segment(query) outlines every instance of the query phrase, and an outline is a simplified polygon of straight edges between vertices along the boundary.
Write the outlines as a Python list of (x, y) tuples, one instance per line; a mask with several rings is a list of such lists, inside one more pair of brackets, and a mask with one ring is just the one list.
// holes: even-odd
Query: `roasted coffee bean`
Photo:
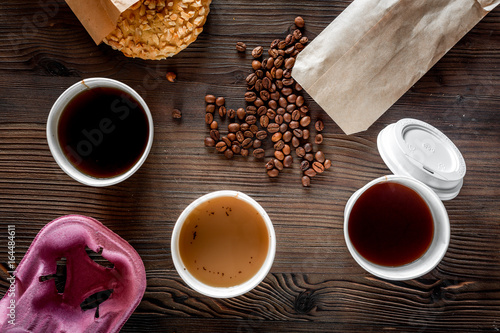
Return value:
[(216, 150), (219, 152), (224, 152), (227, 148), (227, 144), (223, 141), (219, 141), (216, 145)]
[(286, 108), (288, 104), (288, 101), (287, 103), (286, 98), (282, 97), (280, 97), (278, 101), (278, 105), (282, 108)]
[(299, 147), (296, 148), (296, 155), (299, 157), (303, 157), (307, 154), (306, 153), (304, 148), (299, 146)]
[(295, 29), (292, 33), (292, 34), (296, 41), (300, 40), (302, 37), (302, 33), (299, 29)]
[(215, 146), (215, 142), (216, 142), (213, 138), (209, 137), (207, 137), (204, 139), (204, 143), (206, 147), (213, 147)]
[(305, 101), (303, 96), (297, 96), (295, 103), (297, 107), (301, 107), (304, 103)]
[(300, 43), (304, 45), (308, 43), (309, 40), (307, 36), (303, 36), (299, 41)]
[(245, 138), (241, 144), (241, 145), (244, 149), (248, 149), (252, 147), (253, 145), (253, 140), (250, 138)]
[(266, 115), (267, 115), (269, 119), (274, 120), (276, 116), (276, 111), (270, 108), (268, 109), (267, 110)]
[(236, 50), (239, 52), (245, 52), (246, 50), (246, 44), (243, 42), (237, 42), (236, 45)]
[(242, 142), (243, 142), (245, 138), (243, 133), (242, 131), (238, 131), (234, 134), (236, 135), (236, 140), (241, 143)]
[(310, 136), (310, 131), (307, 129), (303, 129), (303, 137), (301, 137), (305, 140), (308, 140)]
[(284, 154), (286, 155), (290, 155), (291, 151), (291, 147), (287, 144), (284, 144), (283, 148), (281, 149)]
[(306, 153), (304, 157), (304, 159), (305, 159), (312, 163), (314, 160), (314, 155), (311, 153)]
[(218, 129), (218, 123), (217, 121), (213, 121), (210, 125), (211, 130), (215, 130)]
[(276, 115), (274, 119), (275, 123), (280, 124), (280, 126), (283, 122), (284, 121), (283, 116), (278, 114), (279, 115)]
[(302, 17), (298, 16), (294, 19), (294, 21), (295, 25), (299, 28), (303, 28), (305, 24), (304, 19)]
[(266, 70), (267, 68), (267, 58), (265, 59), (263, 59), (261, 63), (262, 67), (262, 70)]
[(312, 168), (313, 168), (315, 172), (319, 174), (320, 173), (324, 172), (324, 168), (323, 164), (317, 161), (316, 161), (314, 162), (313, 163)]
[(264, 77), (262, 80), (262, 85), (263, 89), (269, 90), (272, 84), (272, 80), (267, 77)]
[(271, 70), (274, 66), (274, 59), (275, 58), (271, 57), (269, 59), (268, 57), (266, 64), (266, 68), (267, 70)]
[(232, 133), (234, 137), (234, 140), (231, 136), (231, 139), (228, 134), (228, 137), (223, 136), (221, 139), (224, 143), (228, 146), (232, 145), (232, 143), (235, 139), (235, 137), (234, 133)]
[(283, 161), (283, 160), (285, 156), (282, 151), (278, 150), (275, 150), (274, 155), (278, 160)]
[(254, 71), (260, 69), (262, 66), (261, 62), (257, 60), (253, 60), (252, 63), (252, 68)]
[(268, 101), (270, 99), (270, 95), (269, 91), (265, 90), (261, 90), (259, 96), (260, 94), (260, 98), (264, 101)]
[(224, 152), (224, 154), (227, 159), (231, 159), (234, 155), (233, 151), (230, 149), (226, 149)]
[(265, 102), (261, 99), (258, 97), (257, 97), (254, 102), (253, 104), (254, 104), (256, 108), (260, 108), (258, 107), (265, 105)]
[(236, 116), (236, 111), (233, 109), (228, 109), (227, 111), (227, 115), (229, 119), (234, 119)]
[(279, 50), (280, 49), (282, 50), (286, 48), (286, 41), (284, 40), (280, 40), (277, 46)]
[(283, 118), (286, 123), (290, 123), (292, 120), (292, 115), (289, 113), (285, 113), (283, 116)]
[(295, 41), (295, 39), (292, 34), (288, 34), (285, 39), (285, 41), (286, 45), (290, 45), (294, 43)]
[(300, 140), (296, 137), (294, 136), (291, 141), (292, 143), (292, 147), (296, 148), (299, 147), (300, 143)]
[(315, 160), (321, 163), (323, 163), (325, 160), (325, 156), (323, 152), (321, 151), (317, 151), (315, 154)]
[(279, 130), (281, 133), (285, 133), (289, 128), (288, 124), (284, 123), (283, 123), (279, 126)]
[(278, 132), (276, 133), (274, 133), (271, 138), (272, 142), (276, 143), (277, 142), (282, 139), (282, 133)]
[(272, 169), (267, 171), (268, 176), (273, 178), (278, 177), (279, 173), (280, 172), (276, 169), (274, 168)]
[(315, 141), (314, 139), (315, 144), (321, 144), (323, 141), (323, 135), (321, 134), (317, 134), (315, 137)]
[(295, 51), (295, 49), (294, 45), (291, 46), (285, 49), (285, 54), (289, 56)]
[(287, 58), (284, 65), (286, 69), (290, 69), (293, 68), (293, 67), (295, 63), (295, 58), (294, 58), (290, 57), (292, 58)]
[(257, 112), (257, 107), (254, 105), (248, 105), (246, 108), (246, 115), (255, 115)]
[(300, 119), (300, 111), (296, 109), (294, 110), (293, 110), (291, 114), (292, 118), (291, 119), (295, 121), (301, 120)]
[(284, 61), (284, 57), (282, 56), (278, 56), (274, 62), (274, 67), (278, 69), (279, 68), (283, 65)]
[(216, 105), (220, 107), (221, 106), (225, 105), (225, 98), (223, 97), (217, 97), (215, 103)]
[(310, 124), (311, 120), (309, 116), (305, 116), (301, 118), (300, 123), (301, 126), (306, 127)]
[(282, 68), (278, 68), (276, 71), (276, 78), (277, 80), (281, 80), (283, 77), (283, 70)]
[(240, 130), (240, 124), (238, 123), (231, 123), (229, 124), (228, 125), (228, 131), (234, 133)]
[(245, 138), (253, 138), (254, 134), (255, 133), (253, 133), (249, 130), (247, 130), (243, 132)]
[(208, 111), (205, 115), (205, 121), (207, 125), (210, 125), (214, 119), (213, 116), (213, 114), (212, 113), (208, 113)]
[(261, 116), (259, 120), (261, 127), (265, 128), (268, 127), (269, 123), (269, 117), (266, 115), (262, 115), (264, 116)]
[(286, 112), (291, 113), (295, 110), (296, 110), (296, 108), (295, 104), (288, 104), (286, 107)]
[(278, 44), (280, 41), (280, 39), (275, 39), (271, 42), (270, 47), (271, 48), (277, 48)]
[(298, 138), (302, 138), (303, 136), (303, 130), (299, 128), (297, 128), (293, 130), (293, 135)]
[(316, 171), (313, 170), (315, 169), (310, 168), (304, 171), (304, 175), (305, 175), (311, 178), (315, 176), (316, 176)]
[(299, 109), (302, 115), (303, 114), (304, 116), (308, 114), (309, 110), (309, 108), (305, 105), (304, 105), (299, 108)]
[(288, 97), (287, 95), (287, 99), (288, 103), (294, 104), (296, 103), (297, 95), (296, 95), (292, 93), (292, 95), (291, 93)]
[(249, 151), (248, 149), (244, 149), (242, 148), (240, 152), (240, 155), (245, 157), (249, 155)]
[(315, 123), (315, 129), (319, 132), (323, 131), (324, 127), (324, 124), (322, 120), (317, 120)]
[(272, 134), (278, 132), (280, 128), (280, 125), (279, 125), (275, 123), (270, 123), (267, 128), (267, 131)]
[(261, 130), (256, 133), (256, 138), (260, 140), (262, 140), (266, 139), (268, 134), (267, 133), (265, 130)]
[(331, 160), (328, 159), (327, 158), (323, 164), (325, 168), (325, 169), (329, 169), (330, 168), (332, 164)]
[(241, 120), (245, 119), (246, 115), (246, 113), (245, 109), (241, 108), (238, 108), (236, 112), (236, 114), (237, 118)]
[[(281, 91), (281, 93), (285, 96), (287, 96), (293, 93), (293, 92), (292, 88), (288, 87), (284, 87)], [(285, 107), (284, 105), (283, 107)]]
[(311, 152), (313, 149), (312, 144), (308, 142), (304, 145), (304, 149), (306, 152), (307, 153)]
[(263, 148), (258, 148), (253, 151), (253, 156), (258, 159), (264, 158), (265, 156), (265, 152)]
[(310, 166), (310, 165), (309, 161), (305, 160), (303, 160), (300, 164), (300, 169), (303, 171), (307, 170)]
[(257, 118), (253, 115), (249, 115), (245, 118), (245, 122), (250, 125), (255, 124), (257, 122)]
[(262, 79), (264, 77), (264, 73), (263, 70), (259, 69), (260, 70), (256, 70), (255, 73), (256, 74), (258, 78)]
[(254, 102), (257, 98), (257, 97), (256, 93), (252, 91), (249, 91), (245, 93), (245, 101), (248, 102)]
[(283, 133), (283, 138), (284, 142), (288, 143), (289, 142), (292, 140), (293, 135), (291, 131), (285, 131), (287, 132)]
[(266, 161), (265, 168), (268, 170), (270, 170), (274, 168), (274, 159), (269, 160), (267, 163)]
[(286, 86), (292, 86), (295, 82), (293, 78), (284, 78), (282, 81), (283, 85)]
[(290, 155), (286, 155), (283, 161), (284, 168), (285, 167), (287, 168), (292, 166), (293, 162), (293, 157)]
[(227, 111), (225, 106), (220, 106), (218, 110), (219, 115), (222, 119), (223, 118), (226, 116), (227, 112)]
[(182, 117), (182, 113), (181, 111), (177, 109), (173, 109), (172, 112), (172, 118), (177, 119), (181, 119)]
[(252, 55), (254, 58), (258, 58), (262, 56), (263, 51), (263, 47), (262, 46), (258, 46), (252, 50)]
[(231, 150), (232, 150), (234, 154), (239, 154), (241, 150), (241, 146), (239, 145), (232, 145)]
[(240, 130), (243, 132), (247, 131), (248, 129), (249, 131), (250, 125), (246, 123), (242, 123), (241, 125), (240, 123)]
[(297, 42), (294, 46), (296, 51), (300, 52), (301, 51), (306, 47), (302, 44), (303, 43)]
[(276, 150), (282, 150), (285, 146), (285, 142), (284, 144), (283, 140), (279, 140), (275, 143), (274, 148)]
[(298, 128), (299, 128), (300, 125), (298, 121), (294, 121), (292, 120), (289, 124), (289, 126), (292, 130)]
[(275, 167), (280, 171), (282, 171), (284, 167), (283, 163), (279, 160), (276, 158), (274, 158), (273, 162)]
[(258, 78), (256, 74), (254, 73), (249, 74), (246, 78), (246, 81), (248, 85), (255, 85), (256, 81), (257, 83)]
[[(278, 104), (276, 100), (272, 99), (271, 99), (268, 103), (269, 108), (274, 109), (272, 110), (276, 110), (278, 108)], [(272, 98), (272, 96), (270, 97)], [(279, 93), (278, 94), (279, 96)], [(279, 100), (279, 97), (278, 98)]]
[(305, 175), (301, 178), (302, 185), (305, 187), (309, 187), (311, 183), (310, 177), (309, 177)]
[(296, 82), (295, 85), (295, 90), (298, 92), (302, 91), (303, 89), (301, 85), (300, 84)]
[(214, 129), (210, 131), (210, 138), (212, 138), (215, 142), (219, 141), (220, 137), (220, 132), (218, 130)]
[(257, 110), (257, 114), (258, 116), (262, 116), (266, 114), (267, 110), (266, 106), (262, 105), (264, 106), (260, 106)]
[(268, 51), (269, 56), (273, 58), (277, 58), (278, 56), (278, 50), (274, 48), (270, 48)]
[(276, 113), (277, 111), (277, 115), (284, 115), (286, 111), (284, 108), (280, 107), (281, 108), (277, 108)]
[(214, 95), (208, 94), (205, 97), (205, 102), (207, 103), (211, 103), (211, 104), (215, 103), (216, 99), (216, 97)]
[(261, 147), (262, 143), (259, 139), (255, 139), (253, 142), (253, 148), (256, 149)]
[(215, 111), (215, 105), (213, 104), (208, 104), (206, 107), (206, 112), (210, 113), (214, 113)]

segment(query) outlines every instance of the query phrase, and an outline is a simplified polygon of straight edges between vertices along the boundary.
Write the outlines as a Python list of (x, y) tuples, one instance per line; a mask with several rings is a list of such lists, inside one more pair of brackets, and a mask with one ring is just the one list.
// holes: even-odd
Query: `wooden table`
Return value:
[[(454, 46), (446, 55), (367, 131), (348, 136), (305, 94), (313, 119), (323, 119), (326, 125), (322, 149), (334, 166), (314, 179), (310, 188), (302, 187), (298, 161), (275, 180), (266, 175), (264, 161), (238, 156), (230, 160), (203, 145), (207, 130), (204, 120), (206, 93), (226, 97), (227, 105), (234, 108), (244, 106), (245, 78), (250, 73), (251, 49), (258, 45), (267, 46), (274, 38), (284, 38), (298, 14), (305, 18), (305, 33), (312, 39), (349, 5), (350, 1), (286, 0), (264, 1), (214, 0), (204, 31), (190, 47), (172, 58), (160, 62), (127, 58), (105, 45), (96, 46), (63, 0), (1, 1), (0, 6), (0, 234), (7, 235), (7, 225), (15, 225), (17, 259), (22, 257), (40, 229), (51, 220), (66, 214), (81, 214), (94, 217), (130, 243), (143, 259), (147, 275), (147, 287), (143, 300), (123, 328), (123, 332), (251, 332), (304, 331), (374, 332), (385, 331), (418, 332), (454, 332), (499, 331), (500, 322), (500, 8), (495, 9)], [(411, 117), (430, 123), (445, 133), (461, 151), (467, 164), (464, 186), (456, 199), (445, 202), (451, 225), (451, 243), (442, 263), (424, 277), (409, 281), (393, 282), (377, 278), (363, 270), (349, 254), (343, 237), (343, 208), (351, 194), (370, 180), (391, 173), (377, 152), (376, 135), (386, 126), (405, 117)], [(76, 183), (57, 166), (48, 148), (45, 132), (47, 116), (52, 104), (65, 89), (81, 78), (106, 77), (119, 80), (138, 90), (153, 112), (155, 137), (150, 157), (136, 174), (121, 184), (105, 188), (94, 188)], [(221, 189), (240, 190), (253, 197), (264, 207), (273, 221), (277, 237), (277, 251), (273, 267), (264, 281), (251, 292), (233, 299), (214, 299), (202, 296), (185, 285), (174, 268), (170, 253), (170, 239), (174, 223), (183, 209), (202, 194)], [(7, 263), (7, 239), (2, 235), (0, 243), (1, 263)], [(236, 53), (235, 45), (238, 41), (244, 41), (249, 48), (245, 54)], [(1, 272), (1, 295), (8, 289), (7, 275)], [(164, 77), (169, 70), (177, 73), (177, 82), (171, 83)], [(182, 120), (174, 120), (171, 115), (174, 107), (182, 111)]]

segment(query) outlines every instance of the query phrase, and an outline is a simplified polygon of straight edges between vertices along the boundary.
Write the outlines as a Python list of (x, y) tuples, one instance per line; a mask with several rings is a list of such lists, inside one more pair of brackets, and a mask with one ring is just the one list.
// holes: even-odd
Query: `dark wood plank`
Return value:
[[(141, 256), (147, 269), (148, 286), (143, 300), (124, 328), (124, 332), (164, 331), (169, 332), (195, 332), (358, 331), (453, 332), (495, 331), (499, 329), (500, 305), (500, 111), (500, 9), (495, 9), (474, 28), (366, 132), (347, 137), (305, 93), (313, 119), (323, 118), (326, 125), (322, 149), (333, 162), (333, 168), (312, 180), (312, 188), (302, 188), (298, 163), (274, 180), (265, 175), (264, 161), (240, 157), (228, 160), (202, 144), (207, 131), (204, 121), (204, 96), (208, 93), (226, 97), (227, 105), (234, 108), (244, 106), (245, 78), (251, 71), (251, 53), (238, 54), (233, 47), (237, 41), (245, 41), (250, 49), (284, 37), (291, 27), (295, 16), (302, 15), (306, 21), (306, 34), (313, 40), (351, 1), (296, 0), (214, 1), (205, 29), (196, 42), (173, 58), (158, 62), (127, 58), (105, 45), (96, 46), (63, 0), (29, 0), (22, 3), (5, 0), (0, 5), (0, 127), (0, 236), (10, 223), (16, 225), (16, 251), (21, 258), (40, 229), (51, 220), (65, 214), (82, 214), (94, 217), (132, 244)], [(451, 242), (448, 252), (438, 267), (422, 278), (404, 282), (389, 282), (373, 277), (356, 264), (349, 254), (343, 238), (343, 208), (351, 194), (372, 179), (390, 173), (377, 152), (376, 136), (384, 127), (404, 117), (414, 117), (440, 128), (460, 149), (467, 163), (467, 173), (462, 191), (455, 200), (444, 202), (451, 220)], [(76, 183), (60, 170), (50, 154), (45, 137), (46, 120), (52, 104), (67, 87), (81, 79), (96, 76), (110, 77), (124, 82), (140, 92), (152, 110), (155, 126), (155, 140), (150, 156), (142, 168), (124, 183), (107, 188), (93, 188)], [(276, 228), (277, 248), (275, 263), (265, 281), (250, 293), (233, 299), (219, 300), (203, 297), (187, 287), (176, 273), (170, 255), (170, 237), (175, 220), (190, 202), (203, 194), (220, 189), (240, 190), (255, 198), (268, 212)], [(7, 262), (6, 237), (0, 237), (0, 263)], [(5, 273), (0, 273), (0, 294), (4, 294), (8, 286)], [(173, 108), (182, 109), (183, 119), (175, 122), (170, 115)], [(177, 83), (166, 82), (165, 73), (171, 70), (177, 72)]]

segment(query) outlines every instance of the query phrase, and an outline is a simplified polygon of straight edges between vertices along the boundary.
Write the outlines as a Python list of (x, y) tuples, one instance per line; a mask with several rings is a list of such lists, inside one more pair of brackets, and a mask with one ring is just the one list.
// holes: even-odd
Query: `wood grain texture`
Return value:
[[(347, 137), (305, 93), (313, 119), (322, 118), (326, 124), (322, 149), (334, 164), (330, 170), (313, 179), (311, 188), (302, 188), (298, 163), (274, 180), (265, 175), (264, 162), (251, 157), (228, 160), (202, 144), (207, 131), (204, 121), (204, 96), (208, 93), (225, 97), (229, 108), (244, 106), (245, 78), (251, 71), (251, 49), (258, 45), (267, 46), (274, 38), (283, 38), (291, 28), (295, 16), (302, 15), (306, 22), (305, 34), (312, 40), (351, 2), (325, 0), (213, 1), (205, 29), (196, 42), (173, 58), (156, 62), (127, 58), (105, 45), (96, 46), (63, 0), (3, 0), (0, 4), (0, 204), (0, 263), (7, 263), (7, 225), (16, 224), (16, 252), (20, 259), (40, 229), (51, 220), (64, 214), (84, 214), (98, 219), (130, 243), (142, 257), (147, 271), (148, 285), (142, 302), (124, 327), (123, 332), (312, 332), (321, 331), (358, 332), (468, 332), (499, 331), (500, 324), (500, 9), (496, 8), (463, 38), (387, 112), (366, 132)], [(412, 117), (428, 122), (443, 131), (459, 148), (468, 164), (463, 189), (456, 199), (444, 202), (451, 221), (451, 242), (447, 253), (437, 268), (422, 278), (403, 282), (384, 281), (368, 274), (353, 261), (345, 245), (343, 234), (343, 208), (351, 194), (372, 179), (390, 173), (377, 152), (376, 136), (384, 127), (404, 117)], [(155, 124), (155, 138), (151, 154), (141, 169), (126, 182), (106, 188), (93, 188), (76, 183), (61, 171), (50, 154), (45, 135), (46, 120), (52, 104), (67, 87), (83, 78), (97, 76), (113, 78), (128, 84), (142, 95), (152, 111)], [(189, 203), (203, 194), (220, 189), (240, 190), (253, 197), (266, 209), (274, 224), (277, 237), (276, 259), (269, 275), (254, 291), (234, 299), (220, 300), (204, 297), (188, 288), (176, 273), (170, 255), (170, 237), (175, 220)], [(234, 45), (239, 41), (245, 42), (249, 49), (245, 54), (236, 53)], [(7, 290), (7, 274), (0, 274), (0, 295)], [(167, 71), (177, 72), (177, 82), (171, 83), (164, 78)], [(180, 122), (171, 117), (172, 108), (183, 110)]]

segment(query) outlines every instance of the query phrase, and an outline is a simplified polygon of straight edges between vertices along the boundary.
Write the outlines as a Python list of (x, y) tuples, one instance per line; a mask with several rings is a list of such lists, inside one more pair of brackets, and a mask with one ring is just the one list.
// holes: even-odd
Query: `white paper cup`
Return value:
[[(274, 229), (271, 220), (265, 211), (255, 200), (241, 192), (228, 190), (218, 191), (207, 194), (199, 198), (193, 202), (182, 212), (174, 226), (171, 243), (171, 252), (174, 265), (179, 275), (188, 286), (200, 293), (207, 296), (217, 298), (227, 298), (239, 296), (255, 288), (266, 277), (270, 270), (274, 260), (276, 248), (276, 239)], [(201, 204), (213, 199), (222, 197), (233, 197), (248, 203), (261, 215), (265, 222), (268, 231), (269, 243), (267, 255), (265, 260), (261, 267), (255, 275), (247, 281), (239, 285), (228, 287), (216, 287), (205, 284), (194, 277), (185, 267), (180, 255), (179, 244), (180, 233), (183, 225), (190, 213)]]
[[(142, 165), (146, 159), (150, 151), (153, 141), (154, 131), (151, 113), (147, 105), (140, 95), (134, 90), (125, 84), (118, 81), (106, 78), (90, 78), (77, 82), (61, 94), (52, 107), (48, 116), (46, 132), (49, 148), (56, 162), (64, 172), (77, 181), (83, 184), (98, 187), (113, 185), (121, 182), (133, 175)], [(138, 161), (129, 169), (125, 173), (109, 178), (99, 178), (93, 177), (84, 173), (75, 167), (69, 160), (63, 151), (59, 143), (58, 132), (58, 125), (60, 117), (62, 113), (70, 101), (83, 91), (99, 87), (106, 87), (118, 89), (127, 93), (135, 99), (141, 105), (147, 116), (149, 129), (149, 135), (146, 147)]]
[[(421, 276), (429, 272), (437, 266), (444, 256), (447, 250), (450, 239), (450, 226), (447, 212), (442, 202), (435, 192), (422, 182), (409, 177), (390, 175), (378, 178), (370, 182), (353, 194), (347, 202), (344, 213), (344, 236), (349, 251), (357, 263), (368, 272), (378, 277), (390, 280), (410, 280)], [(400, 266), (384, 266), (375, 264), (361, 256), (351, 242), (348, 231), (350, 213), (358, 198), (369, 188), (374, 185), (383, 182), (389, 182), (398, 183), (416, 191), (427, 204), (432, 214), (434, 227), (434, 232), (432, 241), (428, 249), (421, 257), (410, 263)]]

